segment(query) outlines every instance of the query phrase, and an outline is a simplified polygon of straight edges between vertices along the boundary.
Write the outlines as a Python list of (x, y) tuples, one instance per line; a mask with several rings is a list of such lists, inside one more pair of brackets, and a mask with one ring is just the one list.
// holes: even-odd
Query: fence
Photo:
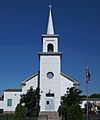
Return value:
[[(100, 120), (100, 114), (96, 115), (97, 114), (89, 114), (88, 120)], [(85, 117), (86, 119), (86, 115), (84, 115)]]
[[(0, 114), (0, 120), (15, 120), (14, 114)], [(26, 120), (37, 120), (37, 118), (27, 117)]]
[(0, 120), (14, 120), (14, 115), (8, 114), (0, 114)]

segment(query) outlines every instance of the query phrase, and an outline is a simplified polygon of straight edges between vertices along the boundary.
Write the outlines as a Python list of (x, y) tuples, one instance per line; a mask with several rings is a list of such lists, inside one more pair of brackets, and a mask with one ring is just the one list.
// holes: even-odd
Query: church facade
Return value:
[(36, 89), (38, 85), (40, 88), (40, 96), (41, 94), (40, 101), (40, 111), (58, 111), (59, 106), (60, 104), (61, 96), (63, 96), (68, 88), (73, 87), (78, 87), (80, 83), (71, 77), (65, 74), (61, 71), (61, 64), (62, 52), (59, 52), (59, 35), (55, 34), (54, 29), (52, 15), (51, 7), (50, 5), (49, 16), (48, 20), (47, 33), (44, 35), (42, 35), (42, 43), (43, 48), (42, 52), (39, 53), (40, 67), (40, 71), (35, 74), (34, 74), (28, 78), (21, 82), (21, 89), (8, 89), (4, 91), (4, 97), (0, 102), (0, 110), (4, 111), (5, 112), (14, 112), (16, 107), (20, 100), (20, 95), (22, 94), (26, 94), (28, 89), (30, 89), (30, 87), (34, 87), (32, 88)]

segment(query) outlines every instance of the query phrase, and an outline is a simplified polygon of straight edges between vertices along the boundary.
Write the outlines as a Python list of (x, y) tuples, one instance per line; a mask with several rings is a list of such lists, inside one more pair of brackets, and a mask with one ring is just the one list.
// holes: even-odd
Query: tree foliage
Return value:
[(76, 103), (80, 104), (81, 102), (81, 95), (80, 97), (81, 91), (80, 90), (75, 88), (76, 87), (71, 87), (73, 88), (67, 88), (66, 94), (65, 95), (61, 97), (62, 104), (64, 104), (66, 106), (71, 106), (72, 104), (76, 104)]
[(26, 115), (25, 106), (23, 106), (20, 104), (18, 104), (15, 110), (15, 119), (18, 120), (26, 120)]
[[(24, 114), (25, 112), (26, 116), (31, 117), (37, 117), (39, 113), (40, 109), (39, 104), (40, 96), (39, 92), (39, 88), (38, 88), (34, 90), (33, 89), (31, 86), (30, 88), (27, 92), (26, 94), (21, 95), (21, 97), (20, 102), (16, 108), (16, 112), (15, 110), (16, 116), (20, 115), (19, 116), (21, 115), (19, 114), (20, 112)], [(22, 107), (23, 109), (23, 105), (24, 105), (25, 111), (23, 111)], [(19, 118), (18, 120), (20, 120)]]
[[(100, 93), (95, 93), (93, 94), (92, 94), (89, 96), (88, 97), (91, 98), (100, 98)], [(83, 98), (85, 98), (88, 96), (85, 95), (80, 96)]]
[(67, 119), (68, 120), (83, 120), (82, 114), (83, 116), (82, 110), (83, 109), (81, 109), (79, 104), (74, 104), (70, 106), (67, 112), (67, 117), (66, 115)]
[(100, 98), (100, 94), (96, 93), (93, 94), (88, 97), (93, 98)]
[(61, 114), (64, 119), (65, 117), (65, 120), (68, 120), (66, 119), (71, 120), (82, 120), (82, 112), (81, 108), (79, 104), (81, 104), (81, 95), (80, 97), (81, 91), (80, 90), (73, 87), (72, 88), (68, 88), (65, 95), (61, 97), (61, 105), (59, 109), (59, 113)]
[(39, 113), (40, 109), (39, 104), (40, 95), (39, 94), (39, 88), (38, 88), (35, 90), (33, 90), (32, 86), (27, 92), (26, 94), (21, 95), (20, 104), (23, 104), (24, 102), (26, 109), (27, 107), (27, 112), (28, 116), (33, 116), (37, 117)]

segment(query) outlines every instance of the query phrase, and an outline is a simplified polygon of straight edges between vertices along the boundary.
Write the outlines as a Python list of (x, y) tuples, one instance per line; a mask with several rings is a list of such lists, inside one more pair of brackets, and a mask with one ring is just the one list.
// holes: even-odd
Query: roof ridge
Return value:
[(73, 82), (75, 82), (80, 83), (80, 82), (69, 75), (67, 75), (62, 72), (61, 71), (61, 75), (62, 75), (67, 78), (71, 80)]
[(39, 74), (39, 72), (36, 72), (36, 73), (32, 75), (24, 80), (19, 83), (22, 84), (28, 81), (32, 78)]

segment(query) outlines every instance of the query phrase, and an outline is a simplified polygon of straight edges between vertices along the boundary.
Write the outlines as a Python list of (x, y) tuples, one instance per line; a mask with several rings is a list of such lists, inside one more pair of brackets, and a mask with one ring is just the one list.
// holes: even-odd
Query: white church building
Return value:
[(14, 112), (16, 107), (20, 100), (20, 95), (22, 94), (26, 94), (30, 87), (33, 87), (33, 89), (37, 88), (38, 85), (40, 88), (40, 96), (41, 94), (40, 101), (40, 111), (58, 111), (59, 105), (60, 105), (61, 95), (62, 97), (65, 93), (68, 87), (70, 87), (69, 88), (74, 86), (77, 87), (79, 86), (79, 82), (74, 79), (71, 77), (65, 74), (61, 71), (61, 64), (62, 52), (59, 52), (59, 35), (55, 34), (54, 29), (51, 6), (50, 5), (49, 16), (48, 20), (47, 33), (43, 35), (42, 36), (42, 45), (43, 49), (40, 53), (39, 51), (40, 68), (39, 72), (38, 72), (34, 74), (28, 78), (21, 82), (21, 89), (6, 89), (4, 92), (4, 97), (1, 101), (0, 99), (0, 110), (2, 110), (4, 112)]

